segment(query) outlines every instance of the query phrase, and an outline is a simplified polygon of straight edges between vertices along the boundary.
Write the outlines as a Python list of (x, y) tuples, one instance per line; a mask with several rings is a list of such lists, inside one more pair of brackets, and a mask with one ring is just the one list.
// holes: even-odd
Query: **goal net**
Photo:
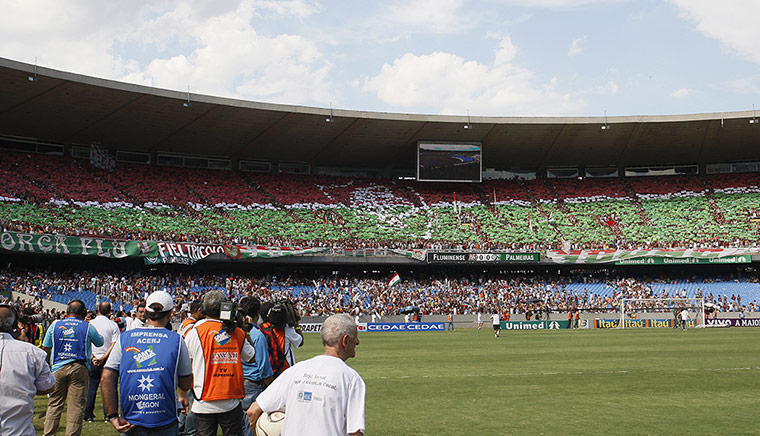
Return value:
[[(673, 323), (678, 324), (681, 318), (677, 315), (682, 311), (687, 310), (688, 316), (687, 326), (701, 328), (705, 326), (705, 315), (704, 298), (648, 298), (644, 299), (632, 298), (622, 298), (619, 305), (620, 319), (619, 328), (626, 328), (626, 324), (630, 324), (634, 320), (643, 319), (645, 314), (658, 314), (657, 319), (671, 319)], [(646, 316), (646, 318), (651, 318), (651, 316)]]

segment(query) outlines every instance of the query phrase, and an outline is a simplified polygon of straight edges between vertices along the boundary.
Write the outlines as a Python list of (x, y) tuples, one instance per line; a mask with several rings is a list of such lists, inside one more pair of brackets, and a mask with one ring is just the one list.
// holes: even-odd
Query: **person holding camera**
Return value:
[(224, 436), (243, 436), (243, 412), (240, 400), (244, 398), (244, 376), (242, 362), (253, 363), (255, 356), (255, 350), (249, 338), (243, 330), (235, 325), (234, 308), (223, 291), (216, 290), (206, 293), (201, 308), (205, 319), (197, 322), (187, 334), (185, 340), (192, 363), (194, 381), (192, 390), (195, 398), (191, 411), (195, 414), (198, 436), (215, 436), (219, 425)]
[(103, 346), (104, 340), (95, 327), (84, 321), (87, 314), (86, 305), (80, 300), (73, 300), (68, 305), (66, 318), (54, 322), (47, 331), (43, 343), (43, 349), (51, 354), (52, 371), (56, 379), (55, 388), (49, 396), (44, 426), (45, 436), (56, 435), (64, 405), (67, 410), (65, 435), (69, 436), (81, 434), (84, 411), (89, 384), (89, 372), (91, 364), (91, 345)]
[(361, 436), (365, 429), (365, 402), (366, 386), (359, 373), (347, 365), (345, 361), (355, 356), (355, 349), (359, 344), (357, 326), (347, 313), (329, 316), (322, 325), (321, 336), (324, 347), (324, 354), (312, 358), (298, 363), (288, 369), (262, 393), (247, 411), (250, 425), (253, 427), (262, 413), (286, 409), (283, 425), (282, 436), (323, 436), (342, 435)]
[(261, 313), (265, 322), (261, 325), (261, 331), (266, 337), (275, 378), (287, 368), (295, 364), (295, 357), (293, 349), (302, 346), (304, 338), (299, 325), (300, 318), (292, 302), (288, 300), (272, 303), (267, 303), (261, 306), (267, 309)]
[[(186, 345), (179, 334), (167, 329), (174, 307), (173, 298), (165, 291), (155, 291), (146, 299), (146, 325), (126, 332), (119, 337), (105, 365), (102, 377), (102, 392), (104, 406), (107, 412), (106, 418), (117, 431), (133, 436), (176, 436), (179, 431), (177, 411), (177, 387), (184, 392), (192, 386), (193, 375)], [(120, 401), (124, 416), (119, 416), (117, 381), (119, 381)], [(187, 399), (181, 398), (183, 407), (187, 407)]]
[(34, 395), (52, 393), (56, 381), (46, 361), (46, 353), (28, 342), (14, 339), (14, 335), (18, 334), (16, 310), (11, 306), (6, 304), (0, 304), (0, 403), (2, 407), (0, 414), (0, 435), (36, 435), (33, 424), (34, 404)]

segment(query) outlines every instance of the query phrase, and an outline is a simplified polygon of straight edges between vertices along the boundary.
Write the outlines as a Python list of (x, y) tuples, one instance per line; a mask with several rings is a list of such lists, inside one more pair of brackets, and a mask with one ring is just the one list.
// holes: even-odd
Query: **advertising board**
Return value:
[(393, 332), (400, 331), (417, 332), (438, 331), (442, 332), (446, 330), (444, 322), (417, 322), (413, 323), (367, 323), (366, 332)]
[(547, 330), (568, 329), (568, 320), (560, 321), (552, 321), (549, 320), (545, 321), (501, 321), (501, 326), (502, 330)]

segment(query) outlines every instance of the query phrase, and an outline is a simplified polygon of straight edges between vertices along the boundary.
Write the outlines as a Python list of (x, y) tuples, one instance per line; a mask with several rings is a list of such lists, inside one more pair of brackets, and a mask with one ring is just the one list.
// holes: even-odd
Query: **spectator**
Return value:
[(138, 304), (136, 311), (136, 315), (131, 324), (126, 327), (129, 330), (136, 328), (141, 328), (145, 326), (146, 316), (146, 307), (144, 301)]

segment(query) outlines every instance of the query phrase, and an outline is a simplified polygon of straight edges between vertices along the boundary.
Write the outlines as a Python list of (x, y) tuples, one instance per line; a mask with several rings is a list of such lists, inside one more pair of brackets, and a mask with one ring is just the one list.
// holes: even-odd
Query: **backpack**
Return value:
[(260, 330), (264, 335), (266, 339), (270, 362), (273, 373), (273, 378), (277, 378), (283, 371), (289, 367), (288, 361), (286, 361), (283, 348), (280, 346), (273, 325), (267, 323), (262, 326)]

